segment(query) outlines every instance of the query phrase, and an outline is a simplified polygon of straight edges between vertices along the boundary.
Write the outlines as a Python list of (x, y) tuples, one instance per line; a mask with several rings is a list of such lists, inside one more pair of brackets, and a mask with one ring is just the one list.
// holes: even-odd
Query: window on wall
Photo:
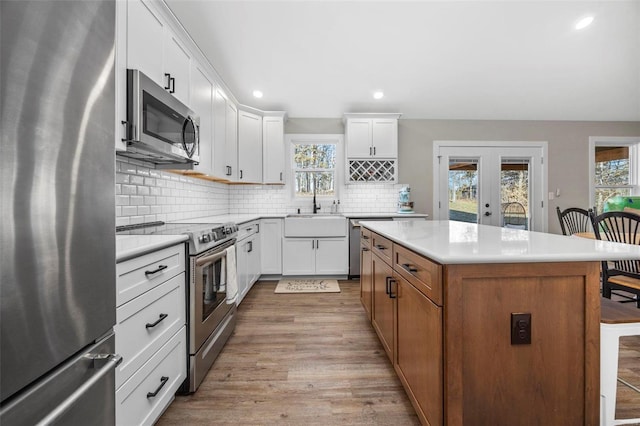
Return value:
[(640, 141), (618, 141), (605, 140), (594, 142), (592, 151), (594, 160), (592, 168), (593, 182), (593, 204), (599, 213), (608, 210), (619, 210), (624, 207), (625, 197), (636, 196), (640, 195), (640, 183), (638, 174), (640, 165), (639, 149)]
[(320, 142), (314, 143), (296, 143), (292, 143), (293, 181), (293, 189), (295, 198), (311, 198), (315, 192), (316, 196), (335, 197), (337, 184), (336, 173), (336, 158), (337, 144)]

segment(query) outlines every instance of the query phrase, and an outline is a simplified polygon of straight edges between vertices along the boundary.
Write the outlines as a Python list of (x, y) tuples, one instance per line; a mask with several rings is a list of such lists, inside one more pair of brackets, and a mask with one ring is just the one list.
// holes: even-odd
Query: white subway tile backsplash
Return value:
[[(303, 212), (311, 212), (311, 201), (292, 201), (290, 195), (291, 191), (288, 186), (260, 186), (228, 185), (176, 174), (154, 168), (152, 164), (118, 157), (116, 167), (116, 224), (120, 225), (154, 221), (171, 221), (226, 214), (269, 213), (276, 214), (296, 212), (299, 207)], [(339, 189), (340, 212), (357, 213), (387, 213), (396, 211), (398, 192), (403, 184), (349, 184)], [(321, 200), (323, 211), (329, 212), (331, 208), (331, 202)]]

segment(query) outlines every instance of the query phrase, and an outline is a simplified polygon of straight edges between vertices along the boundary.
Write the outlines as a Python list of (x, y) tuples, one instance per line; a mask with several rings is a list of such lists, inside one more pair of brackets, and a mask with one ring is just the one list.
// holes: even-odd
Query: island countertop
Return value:
[(640, 246), (624, 244), (574, 237), (453, 221), (361, 221), (360, 225), (437, 262), (443, 264), (510, 263), (619, 260), (640, 259)]

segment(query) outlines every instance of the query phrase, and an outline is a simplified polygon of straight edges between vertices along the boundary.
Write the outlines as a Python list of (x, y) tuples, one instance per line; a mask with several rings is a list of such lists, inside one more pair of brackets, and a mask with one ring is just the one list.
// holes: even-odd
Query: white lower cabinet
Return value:
[(254, 221), (240, 225), (238, 235), (238, 240), (236, 244), (236, 263), (238, 291), (238, 305), (248, 292), (261, 275), (261, 258), (260, 251), (261, 229), (259, 221)]
[(186, 363), (187, 349), (186, 345), (185, 248), (184, 243), (121, 262), (117, 264), (117, 300), (115, 333), (116, 352), (122, 355), (123, 361), (116, 369), (116, 424), (121, 425), (152, 425), (173, 399), (175, 393), (186, 377)]
[(346, 237), (341, 237), (337, 238), (284, 238), (283, 243), (283, 275), (343, 275), (348, 273), (348, 241)]
[(151, 357), (148, 362), (135, 372), (133, 376), (116, 391), (116, 424), (124, 426), (129, 425), (153, 425), (169, 404), (173, 401), (175, 392), (185, 379), (186, 375), (186, 326), (183, 326), (176, 334)]
[(282, 248), (283, 226), (283, 220), (279, 218), (271, 218), (267, 219), (262, 219), (260, 223), (261, 247), (261, 275), (278, 275), (282, 274)]

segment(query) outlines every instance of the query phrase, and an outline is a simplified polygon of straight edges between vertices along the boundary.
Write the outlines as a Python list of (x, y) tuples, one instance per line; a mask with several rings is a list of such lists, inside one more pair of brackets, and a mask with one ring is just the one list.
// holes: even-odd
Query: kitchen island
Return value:
[(640, 259), (640, 247), (541, 233), (446, 221), (372, 222), (362, 221), (363, 232), (362, 247), (361, 298), (374, 328), (422, 422), (430, 425), (515, 424), (599, 424), (599, 322), (600, 316), (599, 261), (610, 259)]

